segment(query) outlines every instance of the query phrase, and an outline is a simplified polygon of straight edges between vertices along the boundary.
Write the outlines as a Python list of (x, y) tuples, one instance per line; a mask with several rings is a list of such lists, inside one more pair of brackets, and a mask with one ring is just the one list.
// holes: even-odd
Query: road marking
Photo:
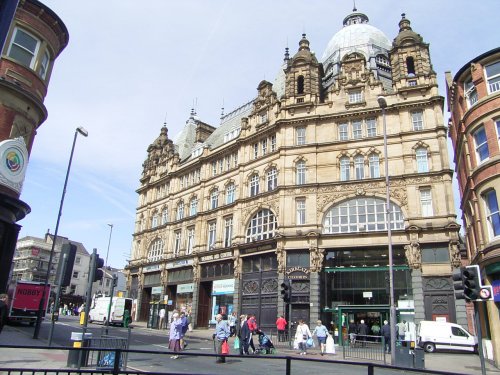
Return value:
[(167, 346), (157, 344), (153, 344), (153, 346), (162, 347), (160, 348), (165, 348), (169, 349), (169, 347)]

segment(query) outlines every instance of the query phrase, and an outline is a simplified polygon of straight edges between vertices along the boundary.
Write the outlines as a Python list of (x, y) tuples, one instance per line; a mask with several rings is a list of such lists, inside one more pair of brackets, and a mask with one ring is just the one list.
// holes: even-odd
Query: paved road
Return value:
[[(284, 373), (285, 363), (283, 359), (276, 359), (276, 356), (261, 356), (258, 360), (247, 357), (238, 357), (228, 358), (226, 364), (215, 364), (214, 357), (204, 357), (203, 353), (214, 353), (210, 330), (197, 330), (189, 335), (189, 345), (184, 355), (175, 360), (171, 359), (169, 354), (157, 353), (159, 354), (130, 353), (127, 365), (132, 369), (147, 371), (174, 371), (184, 373), (196, 372), (204, 374), (255, 374), (262, 373), (267, 375)], [(30, 365), (40, 368), (56, 366), (65, 367), (68, 354), (64, 351), (43, 351), (28, 353), (26, 351), (0, 348), (0, 367)], [(322, 362), (311, 362), (307, 359), (324, 359), (314, 351), (305, 358), (297, 355), (292, 351), (281, 350), (279, 355), (293, 355), (296, 360), (292, 361), (292, 374), (355, 374), (366, 373), (366, 369), (343, 363)], [(481, 374), (478, 356), (473, 354), (434, 353), (425, 355), (426, 369), (450, 372), (456, 374)], [(137, 327), (131, 330), (130, 339), (130, 349), (162, 352), (167, 351), (167, 331), (150, 330), (143, 327)], [(33, 328), (26, 326), (6, 327), (4, 332), (0, 335), (0, 344), (45, 345), (51, 323), (43, 322), (39, 340), (32, 340)], [(61, 317), (54, 327), (53, 346), (64, 347), (71, 346), (70, 336), (72, 332), (81, 330), (77, 317)], [(128, 337), (128, 330), (120, 327), (109, 327), (109, 335)], [(103, 327), (96, 324), (89, 324), (88, 331), (99, 337)], [(400, 370), (377, 369), (375, 374), (401, 374)], [(500, 371), (487, 363), (487, 375), (500, 375)], [(343, 360), (341, 352), (335, 356), (329, 356), (328, 359)]]

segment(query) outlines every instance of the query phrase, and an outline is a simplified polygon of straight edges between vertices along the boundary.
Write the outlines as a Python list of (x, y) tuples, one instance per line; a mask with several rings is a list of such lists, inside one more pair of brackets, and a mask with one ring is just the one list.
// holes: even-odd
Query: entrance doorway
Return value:
[(199, 296), (198, 300), (197, 321), (197, 327), (204, 328), (209, 326), (211, 307), (210, 305), (211, 299), (212, 282), (210, 281), (208, 282), (201, 282), (199, 285)]
[(374, 334), (372, 330), (373, 325), (377, 325), (382, 328), (384, 320), (389, 321), (390, 310), (388, 305), (363, 305), (361, 306), (349, 305), (347, 306), (339, 306), (335, 311), (330, 311), (335, 314), (337, 319), (337, 326), (340, 327), (339, 332), (339, 341), (341, 345), (348, 342), (348, 327), (351, 320), (358, 325), (362, 319), (370, 329), (369, 334), (379, 336), (379, 333)]

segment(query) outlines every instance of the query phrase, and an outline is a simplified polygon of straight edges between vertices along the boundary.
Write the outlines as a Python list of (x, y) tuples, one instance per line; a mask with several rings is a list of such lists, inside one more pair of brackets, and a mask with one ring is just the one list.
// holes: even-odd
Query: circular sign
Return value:
[(15, 139), (11, 139), (0, 142), (0, 179), (1, 183), (19, 193), (22, 187), (28, 162), (28, 154), (23, 138), (17, 138)]
[(487, 299), (491, 298), (491, 293), (489, 289), (488, 288), (484, 288), (482, 289), (481, 289), (479, 294), (481, 299)]

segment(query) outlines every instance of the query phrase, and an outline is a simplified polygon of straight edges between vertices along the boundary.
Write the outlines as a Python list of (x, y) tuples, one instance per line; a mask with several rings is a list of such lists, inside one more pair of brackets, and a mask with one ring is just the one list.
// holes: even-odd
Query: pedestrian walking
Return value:
[(257, 333), (258, 331), (258, 327), (255, 316), (254, 314), (248, 314), (247, 319), (247, 321), (248, 327), (251, 333), (249, 344), (254, 354), (256, 350), (255, 347), (253, 340), (253, 335)]
[(286, 341), (285, 336), (286, 338), (286, 333), (285, 335), (286, 330), (287, 322), (283, 315), (282, 315), (280, 316), (279, 316), (276, 322), (276, 325), (278, 333), (278, 341), (281, 342)]
[(8, 318), (8, 302), (9, 298), (7, 294), (0, 294), (0, 334), (2, 331), (4, 326), (7, 322)]
[(230, 329), (230, 337), (235, 336), (236, 332), (236, 325), (238, 320), (237, 315), (235, 311), (234, 311), (229, 315), (228, 320), (228, 321)]
[(189, 324), (188, 319), (185, 312), (181, 312), (180, 316), (181, 322), (181, 332), (180, 345), (182, 350), (184, 350), (187, 346), (188, 344), (185, 339), (185, 336), (188, 330), (188, 326)]
[(384, 351), (387, 351), (385, 352), (390, 353), (391, 351), (391, 330), (387, 320), (384, 320), (384, 324), (382, 327), (380, 332), (384, 339), (384, 343), (385, 343), (384, 347)]
[(164, 328), (165, 322), (166, 311), (165, 308), (161, 308), (159, 311), (159, 327), (158, 327), (160, 330)]
[(248, 326), (247, 320), (247, 316), (245, 315), (241, 315), (239, 324), (236, 325), (236, 329), (237, 329), (236, 333), (240, 343), (240, 347), (239, 349), (240, 355), (249, 355), (249, 343), (252, 336), (251, 332)]
[(297, 328), (295, 337), (295, 341), (299, 350), (300, 350), (300, 355), (306, 355), (307, 353), (307, 340), (312, 337), (312, 335), (307, 324), (301, 319), (300, 318)]
[(216, 363), (225, 363), (225, 358), (222, 354), (222, 346), (225, 341), (226, 343), (230, 334), (230, 330), (227, 321), (222, 319), (222, 315), (217, 313), (216, 317), (216, 321), (215, 332), (213, 335), (213, 339), (216, 346), (216, 352), (219, 356), (216, 359)]
[[(178, 354), (181, 350), (180, 341), (181, 337), (181, 333), (182, 321), (179, 315), (176, 311), (172, 316), (172, 320), (170, 324), (169, 339), (169, 349)], [(171, 356), (172, 359), (177, 359), (179, 355), (175, 354), (175, 355)]]
[(358, 326), (358, 338), (361, 337), (362, 341), (362, 345), (363, 347), (366, 346), (367, 336), (369, 332), (369, 329), (364, 320), (361, 320), (359, 325)]
[(316, 335), (318, 340), (318, 343), (320, 347), (320, 352), (322, 357), (324, 355), (326, 347), (326, 342), (328, 334), (328, 329), (323, 325), (321, 320), (317, 320), (317, 324), (312, 333), (313, 336)]
[(350, 344), (351, 347), (354, 347), (356, 342), (356, 338), (358, 331), (358, 327), (354, 320), (350, 320), (348, 328), (348, 332), (349, 336)]

